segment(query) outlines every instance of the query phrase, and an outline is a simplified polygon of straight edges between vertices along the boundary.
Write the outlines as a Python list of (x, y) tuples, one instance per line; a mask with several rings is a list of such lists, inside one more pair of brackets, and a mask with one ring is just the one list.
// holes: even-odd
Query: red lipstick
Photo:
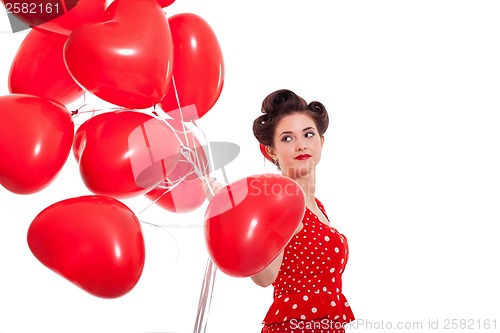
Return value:
[(311, 157), (311, 155), (307, 154), (303, 154), (296, 156), (295, 159), (300, 160), (305, 160)]

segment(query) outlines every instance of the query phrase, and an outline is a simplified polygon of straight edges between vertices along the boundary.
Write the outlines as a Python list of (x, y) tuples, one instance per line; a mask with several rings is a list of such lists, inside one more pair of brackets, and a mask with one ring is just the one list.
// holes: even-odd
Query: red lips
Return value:
[(311, 155), (307, 154), (303, 154), (296, 156), (295, 159), (300, 160), (305, 160), (311, 157)]

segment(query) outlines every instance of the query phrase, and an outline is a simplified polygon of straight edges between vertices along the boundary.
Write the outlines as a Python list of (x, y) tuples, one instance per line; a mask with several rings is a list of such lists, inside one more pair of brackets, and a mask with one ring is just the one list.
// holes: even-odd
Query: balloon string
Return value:
[(180, 249), (179, 244), (177, 240), (172, 233), (163, 226), (159, 225), (153, 223), (140, 220), (140, 223), (155, 227), (159, 228), (168, 233), (169, 235), (173, 240), (175, 244), (176, 250), (176, 256), (175, 260), (173, 264), (175, 264), (178, 262), (180, 255)]
[[(197, 151), (186, 145), (189, 144), (189, 141), (187, 135), (187, 128), (184, 123), (182, 124), (185, 131), (180, 131), (175, 128), (164, 118), (155, 113), (156, 118), (163, 122), (165, 124), (171, 129), (180, 145), (180, 152), (192, 166), (197, 175), (203, 179), (208, 183), (204, 176), (199, 169), (197, 164), (189, 157), (189, 152), (193, 152), (195, 156), (195, 160), (200, 163), (200, 159)], [(184, 134), (186, 138), (186, 144), (185, 145), (179, 134), (181, 132)], [(161, 198), (157, 198), (154, 202), (149, 205), (144, 210), (148, 208), (153, 204)], [(180, 179), (179, 183), (186, 178), (190, 173)], [(166, 192), (161, 195), (167, 194)]]
[[(201, 164), (201, 159), (196, 149), (192, 149), (192, 148), (184, 144), (178, 133), (181, 132), (174, 128), (167, 120), (155, 113), (155, 117), (166, 124), (173, 132), (181, 147), (180, 152), (184, 157), (193, 167), (193, 171), (208, 184), (208, 181), (204, 175), (199, 168), (198, 165)], [(173, 189), (177, 186), (189, 176), (193, 174), (190, 172), (174, 182), (173, 182), (167, 178), (165, 179), (172, 185), (165, 188), (165, 192), (158, 197), (150, 203), (137, 214), (139, 215), (141, 214), (156, 203), (168, 192)], [(186, 143), (189, 144), (188, 140), (186, 138)], [(212, 191), (212, 190), (209, 185), (208, 188)], [(194, 155), (194, 159), (195, 160), (190, 156)], [(184, 128), (187, 129), (184, 125), (183, 123)], [(193, 147), (195, 144), (193, 141)], [(186, 133), (185, 131), (182, 133)], [(214, 193), (212, 192), (212, 196)]]
[[(206, 166), (203, 162), (199, 155), (197, 150), (183, 144), (179, 137), (176, 135), (181, 144), (181, 153), (186, 160), (192, 165), (194, 171), (200, 179), (201, 178), (206, 184), (213, 197), (214, 193), (210, 185), (208, 179), (199, 167), (201, 165), (204, 170)], [(210, 151), (210, 145), (207, 139), (205, 134), (196, 124), (193, 119), (192, 124), (201, 132), (203, 136), (209, 151)], [(167, 122), (163, 119), (170, 128), (177, 134), (177, 130), (174, 128)], [(209, 152), (207, 160), (213, 163), (211, 157), (210, 159), (211, 154)], [(192, 145), (195, 146), (194, 138), (193, 136), (193, 141)], [(186, 143), (189, 144), (188, 139), (186, 139)], [(192, 155), (195, 155), (193, 160)]]
[[(180, 100), (178, 95), (178, 91), (176, 86), (175, 79), (174, 75), (172, 75), (172, 82), (176, 99), (178, 107), (179, 112), (183, 126), (184, 128), (184, 121), (183, 117), (182, 108), (180, 104)], [(188, 140), (187, 135), (184, 131), (186, 143)]]
[[(201, 288), (199, 301), (196, 319), (193, 331), (193, 333), (205, 333), (208, 320), (208, 316), (210, 308), (217, 269), (210, 257), (207, 259), (207, 265)], [(193, 167), (193, 169), (197, 176), (204, 180), (208, 188), (212, 195), (215, 194), (209, 183), (207, 178), (199, 167), (201, 160), (196, 149), (193, 149), (187, 145), (189, 144), (185, 125), (183, 124), (186, 146), (178, 134), (178, 131), (168, 122), (164, 118), (156, 115), (158, 118), (171, 128), (181, 146), (180, 152), (183, 156)], [(178, 98), (174, 79), (172, 77), (178, 105), (180, 111), (180, 104)], [(209, 150), (210, 152), (210, 146), (203, 131), (201, 131)], [(161, 198), (161, 196), (139, 213), (139, 214), (143, 212)], [(177, 184), (183, 180), (189, 175), (185, 175)], [(209, 154), (208, 160), (213, 163), (210, 158), (211, 154)], [(163, 197), (167, 192), (166, 190), (162, 195)], [(192, 121), (195, 127), (199, 127)], [(150, 224), (153, 225), (161, 228), (161, 226)]]
[[(208, 322), (208, 315), (210, 310), (213, 291), (217, 269), (210, 257), (207, 260), (207, 264), (205, 273), (201, 288), (197, 314), (193, 333), (205, 333)], [(200, 159), (198, 158), (197, 151), (195, 150), (182, 149), (183, 156), (192, 164), (195, 171), (198, 176), (205, 181), (209, 190), (213, 196), (215, 194), (209, 183), (207, 178), (199, 168)], [(204, 132), (200, 130), (209, 148), (210, 145)], [(194, 153), (194, 157), (198, 163), (194, 163), (190, 154), (190, 152)], [(192, 123), (198, 128), (193, 119)], [(211, 161), (210, 154), (207, 160)]]
[[(210, 192), (212, 196), (216, 194), (214, 192), (207, 177), (203, 174), (199, 168), (197, 163), (194, 162), (188, 152), (192, 148), (187, 147), (185, 147), (189, 149), (181, 149), (181, 152), (186, 159), (187, 160), (192, 164), (194, 170), (199, 178), (200, 178), (206, 183), (207, 187), (207, 188)], [(196, 152), (195, 150), (194, 154), (200, 164), (202, 162), (196, 157)]]
[[(140, 211), (136, 214), (138, 216), (143, 213), (148, 209), (155, 204), (165, 195), (170, 191), (176, 187), (189, 176), (193, 174), (191, 171), (190, 173), (188, 173), (178, 180), (174, 182), (170, 182), (168, 183), (173, 185), (169, 186), (165, 186), (165, 191)], [(159, 185), (155, 188), (161, 187), (161, 185)]]
[[(73, 111), (71, 111), (71, 115), (72, 117), (76, 117), (81, 114), (84, 113), (95, 113), (96, 111), (94, 107), (92, 105), (84, 103), (80, 107)], [(87, 106), (91, 108), (91, 110), (87, 111), (81, 111), (84, 107), (88, 107)]]
[[(208, 140), (206, 134), (200, 129), (194, 120), (191, 121), (191, 122), (201, 133), (207, 144), (207, 148), (208, 160), (210, 164), (210, 170), (215, 170), (214, 160), (213, 160), (212, 156), (213, 156), (212, 152), (212, 148), (209, 141), (208, 143)], [(227, 184), (227, 181), (226, 182)]]
[[(207, 138), (205, 133), (199, 128), (194, 120), (191, 120), (191, 122), (196, 129), (203, 135), (204, 141), (206, 144), (207, 150), (208, 152), (207, 163), (212, 162), (212, 168), (210, 169), (214, 170), (212, 158), (211, 159), (210, 143)], [(201, 158), (199, 158), (197, 149), (196, 151), (195, 149), (195, 156), (198, 163), (199, 164), (197, 165), (202, 164), (203, 170), (207, 170), (208, 165), (205, 164)], [(193, 146), (195, 145), (194, 140), (194, 136), (193, 139)], [(200, 176), (200, 174), (197, 175)]]
[[(187, 138), (187, 134), (186, 131), (180, 131), (174, 128), (171, 123), (170, 123), (164, 118), (155, 113), (154, 113), (157, 119), (161, 121), (169, 127), (175, 135), (176, 138), (178, 142), (181, 147), (185, 146), (184, 142), (182, 140), (179, 135), (179, 133), (183, 133)], [(183, 128), (185, 128), (184, 124), (183, 123)], [(186, 144), (188, 140), (186, 138)]]
[(212, 298), (213, 290), (217, 268), (209, 257), (207, 261), (206, 269), (200, 294), (197, 316), (194, 328), (192, 333), (197, 333), (206, 332), (206, 328), (208, 321), (208, 314), (210, 310), (211, 302)]
[[(99, 109), (95, 109), (92, 105), (84, 103), (80, 107), (73, 111), (71, 111), (71, 116), (75, 117), (81, 114), (88, 113), (92, 113), (94, 116), (94, 113), (99, 112), (105, 112), (112, 111), (125, 110), (125, 108), (121, 107), (111, 108)], [(87, 106), (89, 106), (93, 109), (91, 110), (85, 111), (81, 111), (82, 107), (83, 108)]]

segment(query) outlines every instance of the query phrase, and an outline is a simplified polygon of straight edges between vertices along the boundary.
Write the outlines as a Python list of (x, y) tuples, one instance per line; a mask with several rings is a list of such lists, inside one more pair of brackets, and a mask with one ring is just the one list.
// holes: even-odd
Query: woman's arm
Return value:
[(279, 272), (283, 258), (283, 250), (268, 266), (258, 273), (252, 276), (251, 277), (252, 281), (256, 284), (262, 287), (266, 287), (272, 284), (272, 283), (276, 278)]
[[(252, 278), (253, 282), (262, 287), (266, 287), (272, 284), (276, 278), (279, 272), (283, 258), (284, 252), (283, 249), (280, 253), (265, 269), (254, 275), (250, 277)], [(303, 227), (303, 223), (301, 221), (294, 234), (294, 235), (298, 233)]]

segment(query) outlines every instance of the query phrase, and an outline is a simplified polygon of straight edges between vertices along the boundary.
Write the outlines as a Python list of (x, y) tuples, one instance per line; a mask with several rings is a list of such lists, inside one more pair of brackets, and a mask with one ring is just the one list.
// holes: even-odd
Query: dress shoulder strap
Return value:
[(328, 215), (326, 213), (324, 206), (321, 201), (316, 198), (315, 199), (315, 200), (319, 208), (325, 216), (328, 220), (329, 219)]

